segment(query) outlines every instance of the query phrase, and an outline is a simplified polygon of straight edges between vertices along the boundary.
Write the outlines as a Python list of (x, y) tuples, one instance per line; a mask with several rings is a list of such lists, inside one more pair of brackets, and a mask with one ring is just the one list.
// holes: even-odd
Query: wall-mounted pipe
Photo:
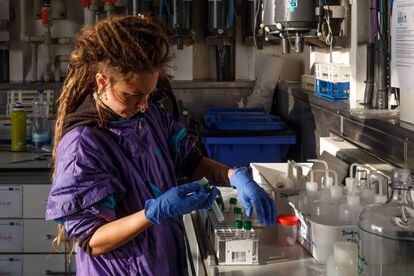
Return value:
[(54, 77), (56, 82), (57, 82), (61, 81), (62, 77), (62, 75), (60, 69), (60, 64), (63, 62), (69, 62), (70, 60), (70, 55), (56, 55), (54, 59)]
[(132, 14), (134, 15), (138, 15), (139, 11), (139, 4), (138, 2), (140, 1), (136, 0), (132, 0)]
[(33, 68), (32, 73), (32, 79), (33, 81), (37, 81), (37, 74), (38, 56), (38, 43), (33, 43), (31, 44), (32, 50), (32, 54), (31, 52), (32, 58), (32, 63), (31, 63)]
[(42, 21), (44, 28), (44, 33), (41, 35), (28, 35), (27, 30), (26, 1), (22, 0), (20, 3), (20, 24), (21, 22), (20, 38), (22, 42), (28, 42), (32, 43), (32, 58), (33, 76), (33, 80), (36, 81), (37, 79), (37, 72), (38, 56), (37, 52), (39, 44), (45, 44), (47, 51), (47, 58), (45, 62), (45, 72), (43, 77), (45, 81), (51, 81), (51, 68), (53, 59), (52, 56), (52, 45), (57, 44), (69, 44), (74, 42), (74, 39), (70, 37), (52, 37), (51, 32), (51, 27), (52, 23), (50, 18), (51, 12), (50, 3), (48, 3), (42, 7)]
[(25, 0), (21, 0), (20, 3), (20, 15), (21, 21), (20, 19), (21, 26), (20, 37), (21, 41), (26, 42), (43, 42), (43, 36), (31, 36), (27, 35), (27, 31), (26, 28), (27, 24), (26, 19), (26, 2)]

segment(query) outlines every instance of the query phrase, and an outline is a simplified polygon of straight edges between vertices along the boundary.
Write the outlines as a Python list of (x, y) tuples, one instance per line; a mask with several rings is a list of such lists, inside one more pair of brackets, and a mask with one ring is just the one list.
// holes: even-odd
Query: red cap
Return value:
[(90, 1), (86, 0), (82, 0), (82, 4), (83, 8), (86, 8), (88, 6), (88, 2)]
[(278, 223), (284, 226), (291, 226), (298, 225), (299, 223), (299, 219), (294, 215), (279, 215), (277, 218), (277, 223)]
[(47, 10), (46, 8), (42, 8), (41, 12), (41, 16), (42, 24), (45, 25), (47, 24), (48, 20), (48, 15)]

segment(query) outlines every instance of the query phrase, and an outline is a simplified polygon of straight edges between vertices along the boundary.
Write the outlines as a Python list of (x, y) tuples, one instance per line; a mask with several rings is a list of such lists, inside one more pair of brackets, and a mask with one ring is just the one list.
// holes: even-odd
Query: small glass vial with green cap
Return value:
[(230, 200), (229, 204), (229, 208), (228, 213), (229, 211), (231, 215), (232, 214), (234, 210), (234, 209), (237, 205), (237, 198), (231, 197)]
[(243, 225), (243, 221), (239, 220), (236, 220), (235, 223), (235, 239), (243, 239), (244, 235)]
[(254, 237), (255, 234), (253, 229), (252, 228), (252, 222), (250, 220), (246, 220), (246, 222), (245, 220), (243, 224), (244, 232), (244, 238), (248, 239)]
[(238, 207), (234, 207), (233, 216), (234, 216), (234, 220), (237, 220), (235, 221), (240, 220), (241, 222), (242, 218), (242, 209)]
[(249, 240), (251, 240), (252, 250), (251, 249), (252, 257), (252, 261), (253, 263), (257, 263), (258, 261), (258, 254), (259, 240), (255, 232), (252, 227), (252, 223), (250, 220), (246, 220), (243, 224), (244, 232), (244, 239)]
[(216, 202), (219, 207), (221, 211), (224, 211), (225, 208), (223, 199), (220, 195), (216, 198)]

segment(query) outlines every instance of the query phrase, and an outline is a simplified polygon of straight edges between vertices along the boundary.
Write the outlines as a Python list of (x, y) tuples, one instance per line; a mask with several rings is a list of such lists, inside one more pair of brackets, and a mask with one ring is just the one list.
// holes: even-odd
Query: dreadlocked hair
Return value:
[[(67, 76), (64, 82), (58, 102), (57, 116), (54, 137), (52, 179), (54, 176), (58, 146), (63, 136), (63, 125), (65, 117), (69, 114), (75, 112), (87, 94), (97, 92), (97, 86), (95, 80), (96, 72), (104, 72), (114, 76), (120, 77), (127, 81), (131, 79), (136, 73), (159, 71), (161, 76), (168, 76), (165, 71), (165, 67), (170, 57), (168, 37), (162, 24), (154, 17), (139, 15), (137, 16), (119, 16), (109, 17), (100, 21), (94, 26), (85, 27), (77, 34), (74, 51), (70, 54), (70, 63)], [(58, 235), (53, 242), (57, 246), (64, 241), (66, 247), (66, 237), (63, 225), (58, 224)], [(98, 115), (98, 127), (104, 127), (106, 122), (102, 107), (97, 102), (96, 107)], [(111, 86), (114, 80), (111, 79)]]

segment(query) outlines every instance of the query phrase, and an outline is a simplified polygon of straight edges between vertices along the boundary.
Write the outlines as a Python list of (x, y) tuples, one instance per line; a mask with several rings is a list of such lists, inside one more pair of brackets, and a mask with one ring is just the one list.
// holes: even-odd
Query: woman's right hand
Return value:
[(172, 218), (184, 215), (196, 210), (209, 208), (219, 193), (217, 188), (213, 187), (209, 193), (205, 192), (202, 186), (193, 182), (177, 186), (172, 188), (157, 198), (147, 200), (145, 204), (145, 217), (153, 224), (159, 224), (163, 218)]

